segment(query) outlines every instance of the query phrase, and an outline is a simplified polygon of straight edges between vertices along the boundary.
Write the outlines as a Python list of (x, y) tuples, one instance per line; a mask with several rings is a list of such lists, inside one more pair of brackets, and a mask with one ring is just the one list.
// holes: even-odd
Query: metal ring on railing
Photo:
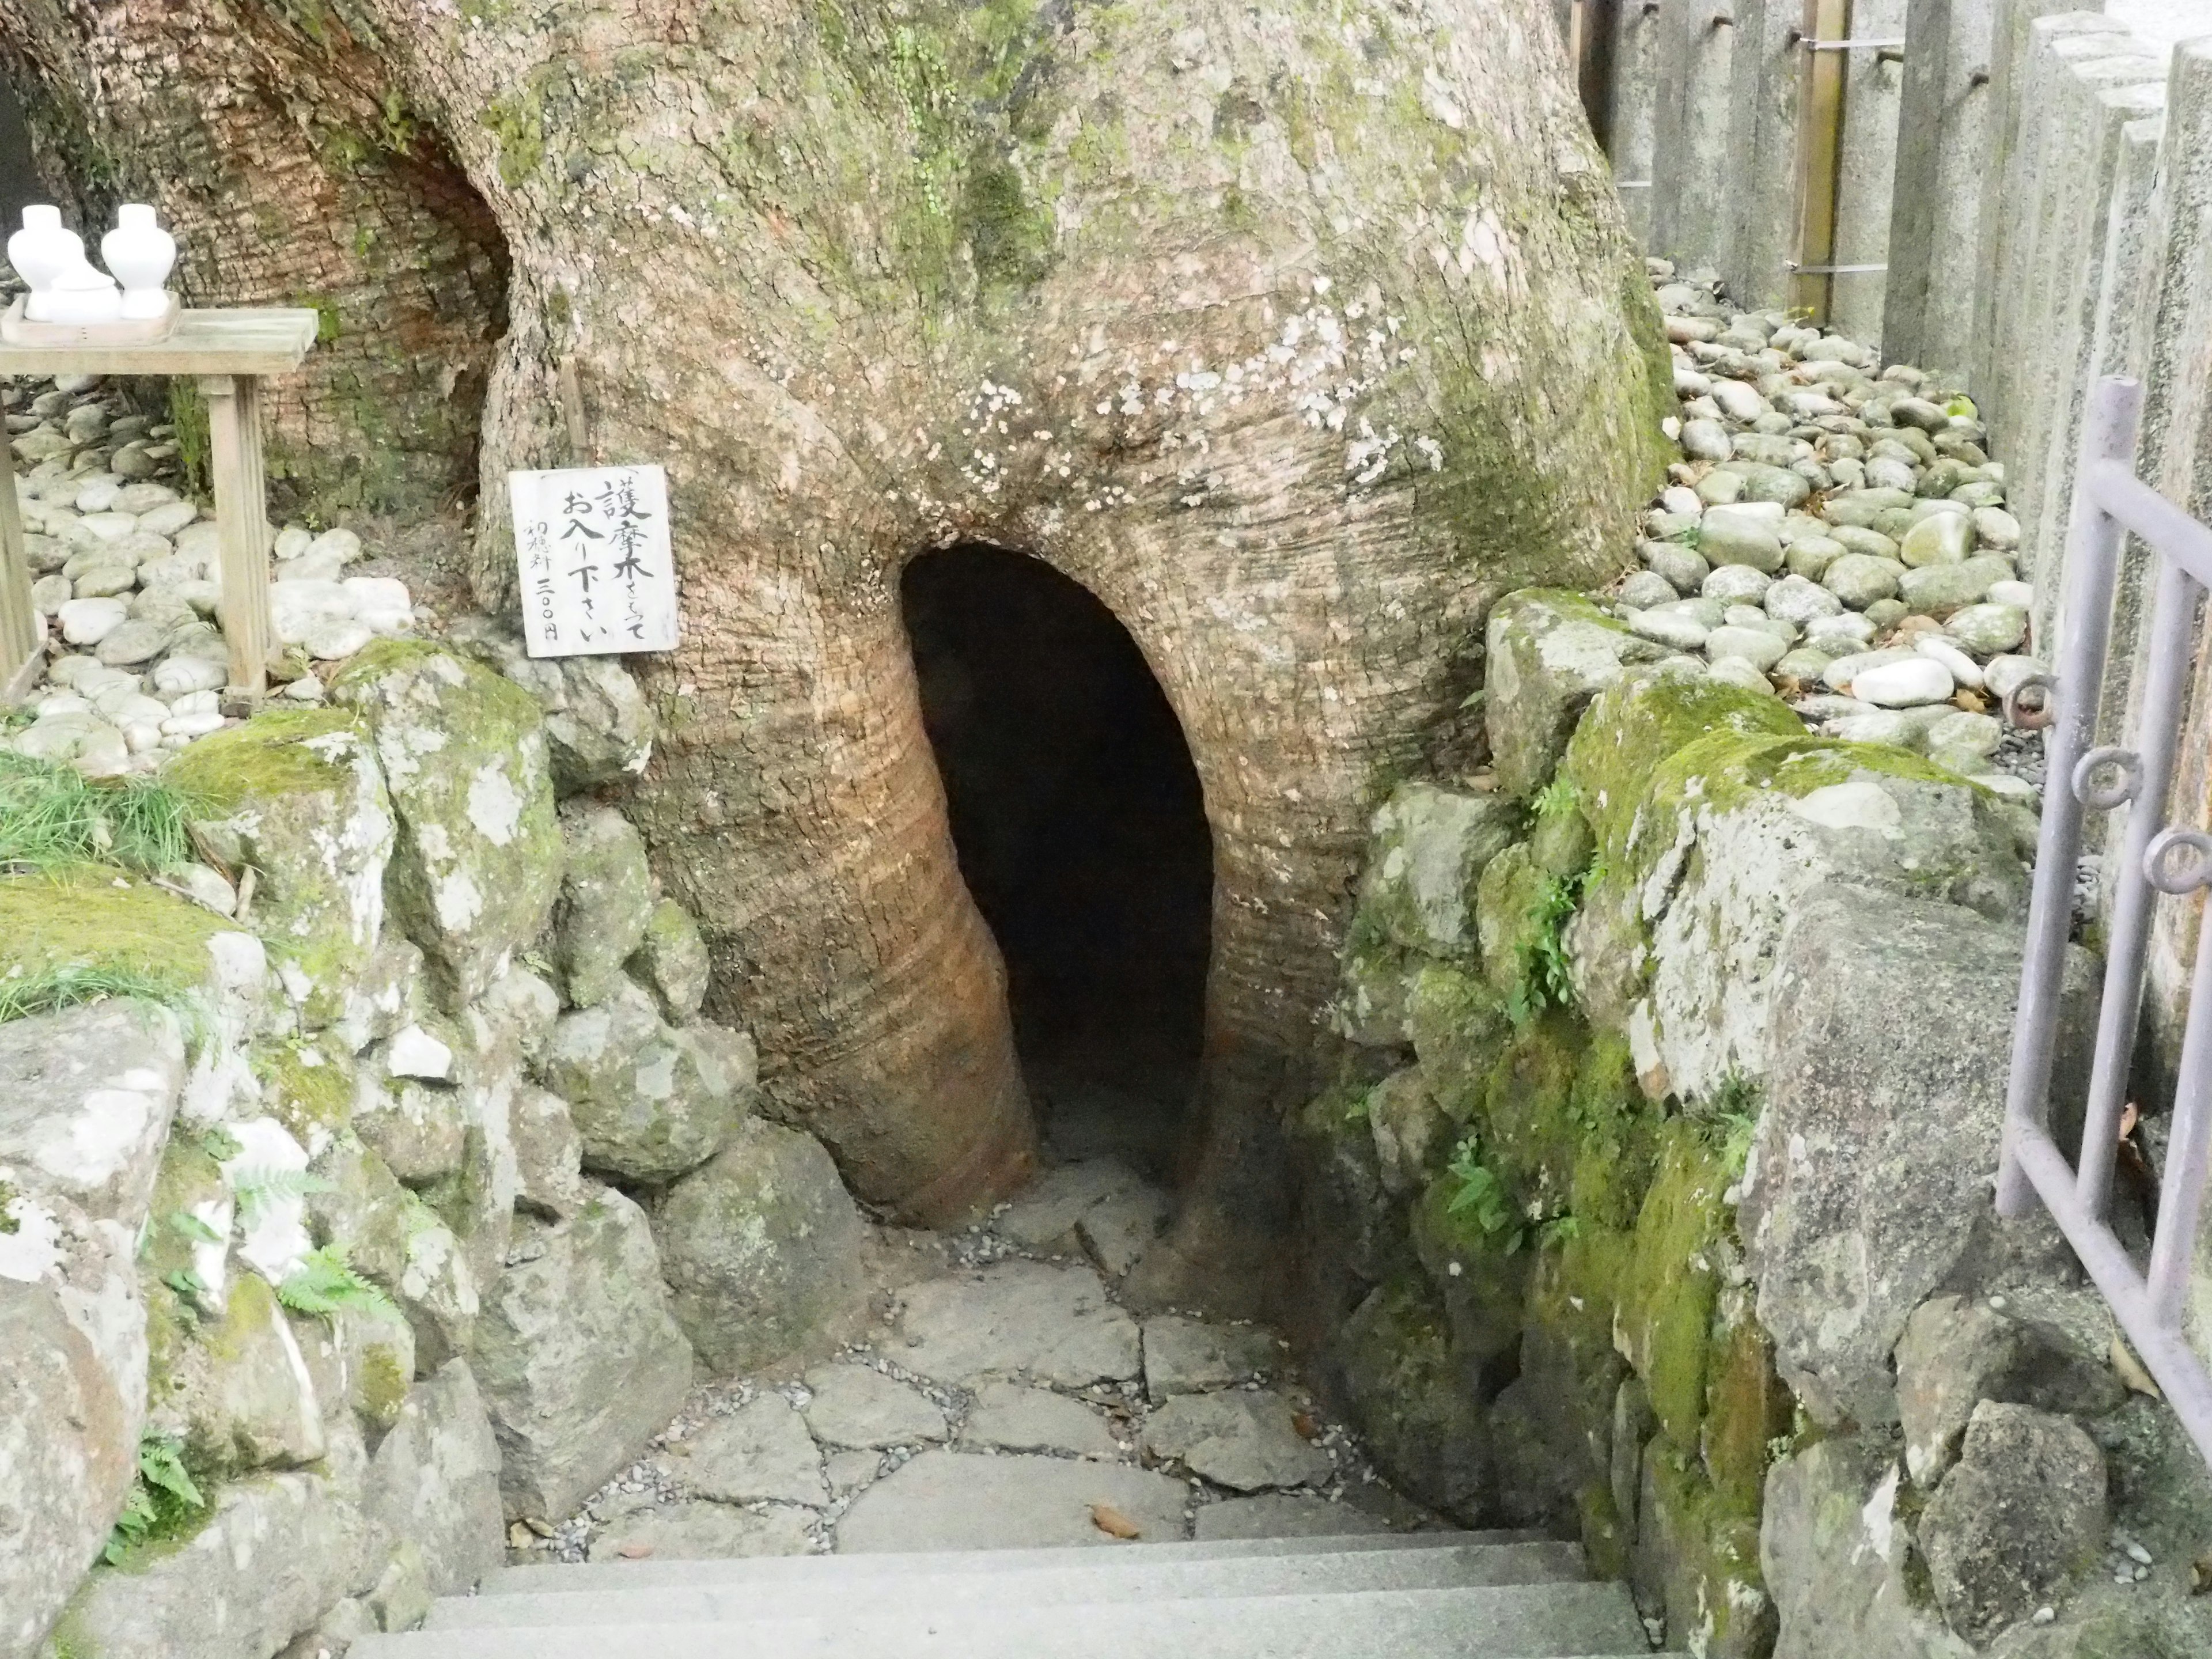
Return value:
[[(2134, 799), (2141, 787), (2142, 771), (2141, 757), (2134, 752), (2112, 744), (2095, 748), (2081, 757), (2073, 771), (2071, 783), (2075, 798), (2092, 810), (2110, 811)], [(2117, 768), (2120, 775), (2110, 784), (2100, 786), (2096, 781), (2097, 775), (2109, 768)]]
[[(2051, 725), (2056, 717), (2057, 680), (2050, 674), (2038, 673), (2027, 676), (2006, 693), (2001, 702), (2008, 724), (2021, 730), (2039, 730)], [(2039, 694), (2033, 705), (2024, 701), (2024, 694), (2033, 692)]]
[[(2153, 839), (2143, 854), (2144, 878), (2162, 892), (2179, 896), (2212, 884), (2212, 836), (2198, 831), (2169, 828)], [(2185, 852), (2188, 856), (2186, 861), (2178, 865), (2172, 854)]]

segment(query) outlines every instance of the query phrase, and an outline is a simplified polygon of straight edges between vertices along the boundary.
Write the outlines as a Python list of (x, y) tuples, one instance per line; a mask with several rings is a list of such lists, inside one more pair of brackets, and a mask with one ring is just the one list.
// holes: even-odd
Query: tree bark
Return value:
[[(716, 961), (714, 1011), (757, 1032), (777, 1107), (824, 1137), (862, 1195), (915, 1219), (955, 1217), (1016, 1176), (1031, 1144), (995, 949), (959, 881), (896, 604), (900, 565), (927, 547), (981, 541), (1043, 556), (1106, 602), (1141, 646), (1189, 737), (1218, 851), (1203, 1150), (1160, 1293), (1192, 1267), (1264, 1267), (1280, 1218), (1273, 1119), (1308, 1088), (1367, 814), (1480, 684), (1480, 618), (1498, 593), (1528, 582), (1596, 583), (1615, 574), (1656, 478), (1672, 380), (1641, 268), (1577, 103), (1548, 0), (1432, 0), (1361, 14), (1304, 0), (1260, 10), (1214, 0), (794, 3), (791, 0), (232, 0), (254, 41), (305, 35), (307, 15), (339, 50), (265, 45), (270, 108), (318, 107), (334, 86), (396, 99), (479, 196), (506, 240), (508, 319), (484, 407), (475, 588), (488, 608), (514, 608), (505, 471), (570, 461), (559, 386), (564, 361), (584, 392), (589, 460), (663, 462), (671, 479), (687, 634), (679, 651), (640, 666), (669, 733), (635, 805), (668, 884), (708, 927)], [(128, 41), (135, 93), (79, 106), (57, 84), (98, 46), (93, 8), (0, 0), (0, 16), (56, 123), (112, 134), (198, 88), (208, 46), (160, 0), (107, 0), (96, 16)], [(214, 149), (165, 198), (214, 272), (272, 206), (264, 173)], [(362, 210), (323, 197), (287, 227), (343, 242)], [(248, 245), (281, 262), (289, 244), (257, 231)], [(246, 125), (252, 143), (277, 143), (275, 118)]]

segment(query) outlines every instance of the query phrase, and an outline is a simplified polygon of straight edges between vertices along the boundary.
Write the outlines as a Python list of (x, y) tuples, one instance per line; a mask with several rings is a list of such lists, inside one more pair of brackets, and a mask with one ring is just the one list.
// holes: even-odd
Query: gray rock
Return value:
[(171, 627), (155, 622), (132, 618), (106, 633), (96, 646), (96, 655), (102, 663), (117, 667), (135, 667), (150, 662), (162, 653), (171, 639)]
[(65, 1618), (62, 1632), (70, 1650), (108, 1659), (238, 1659), (240, 1655), (272, 1655), (356, 1588), (362, 1569), (365, 1528), (360, 1513), (321, 1475), (301, 1473), (253, 1479), (225, 1486), (213, 1497), (214, 1516), (190, 1540), (172, 1551), (151, 1553), (137, 1571), (96, 1574), (88, 1579)]
[(1844, 608), (1841, 600), (1831, 591), (1803, 575), (1792, 573), (1774, 582), (1764, 597), (1764, 607), (1769, 616), (1804, 627), (1820, 618), (1840, 614)]
[(779, 1393), (762, 1392), (730, 1415), (712, 1417), (684, 1441), (672, 1445), (672, 1462), (685, 1486), (698, 1497), (731, 1504), (763, 1501), (820, 1506), (829, 1500), (821, 1452), (808, 1431), (806, 1421)]
[(1782, 516), (1771, 501), (1750, 505), (1715, 507), (1705, 515), (1700, 526), (1698, 550), (1713, 566), (1746, 565), (1766, 574), (1780, 570), (1784, 558), (1778, 532)]
[(1828, 652), (1816, 648), (1801, 647), (1790, 651), (1774, 666), (1773, 672), (1776, 676), (1809, 683), (1817, 680), (1834, 658)]
[(645, 1182), (665, 1182), (702, 1165), (729, 1140), (750, 1103), (756, 1063), (750, 1039), (705, 1024), (674, 1029), (664, 1024), (652, 994), (620, 974), (606, 1000), (561, 1016), (539, 1068), (543, 1082), (568, 1102), (581, 1139), (585, 1166)]
[(1378, 1466), (1406, 1495), (1450, 1514), (1473, 1517), (1486, 1514), (1492, 1486), (1492, 1455), (1481, 1411), (1453, 1356), (1449, 1318), (1439, 1299), (1413, 1279), (1380, 1285), (1364, 1300), (1337, 1334), (1335, 1350), (1348, 1402)]
[(839, 1450), (829, 1453), (824, 1462), (825, 1475), (834, 1498), (844, 1498), (875, 1480), (882, 1468), (883, 1454), (873, 1450)]
[(1193, 1535), (1198, 1541), (1298, 1537), (1339, 1537), (1389, 1531), (1385, 1522), (1360, 1510), (1307, 1492), (1266, 1492), (1202, 1505), (1195, 1513)]
[(1198, 1475), (1238, 1492), (1306, 1486), (1326, 1482), (1334, 1467), (1327, 1454), (1298, 1435), (1290, 1402), (1272, 1391), (1240, 1389), (1175, 1397), (1150, 1414), (1144, 1429), (1143, 1443), (1149, 1456), (1180, 1462)]
[(1808, 469), (1825, 484), (1826, 478), (1813, 464), (1802, 459), (1790, 467), (1775, 466), (1749, 459), (1740, 459), (1724, 463), (1728, 470), (1736, 474), (1744, 483), (1739, 501), (1743, 504), (1770, 503), (1794, 508), (1808, 498), (1814, 486)]
[(1788, 641), (1764, 629), (1725, 626), (1712, 631), (1706, 642), (1707, 655), (1716, 661), (1731, 658), (1747, 661), (1762, 672), (1772, 667), (1788, 652)]
[(186, 1054), (177, 1019), (168, 1010), (131, 1000), (113, 1000), (0, 1023), (0, 1167), (9, 1170), (9, 1192), (64, 1198), (95, 1219), (117, 1222), (131, 1233), (145, 1220), (162, 1153), (185, 1080)]
[(1895, 540), (1873, 529), (1848, 526), (1832, 526), (1827, 538), (1848, 551), (1899, 563), (1899, 545)]
[(560, 903), (556, 914), (555, 954), (564, 975), (568, 1003), (580, 1010), (601, 1003), (626, 984), (623, 964), (643, 945), (655, 901), (654, 883), (641, 835), (618, 811), (604, 805), (562, 809), (561, 822), (566, 858)]
[(1984, 666), (1984, 684), (1992, 696), (2001, 700), (2009, 696), (2031, 677), (2049, 672), (2045, 664), (2033, 657), (2003, 654), (1994, 658)]
[(812, 1396), (804, 1409), (806, 1425), (823, 1445), (848, 1449), (882, 1449), (945, 1441), (951, 1432), (944, 1411), (920, 1390), (862, 1364), (841, 1364), (819, 1366), (807, 1372), (804, 1380)]
[(2012, 579), (2010, 562), (1996, 556), (1984, 555), (1959, 562), (1928, 565), (1907, 572), (1899, 585), (1898, 595), (1913, 611), (1943, 619), (1961, 608), (1977, 605), (1996, 582)]
[(410, 1390), (391, 1429), (379, 1443), (369, 1466), (362, 1510), (373, 1528), (384, 1537), (410, 1540), (420, 1549), (428, 1594), (448, 1595), (473, 1588), (495, 1571), (503, 1561), (500, 1452), (481, 1396), (466, 1363), (456, 1358)]
[(647, 920), (643, 938), (630, 963), (633, 972), (653, 994), (665, 1018), (678, 1024), (697, 1015), (709, 987), (710, 964), (708, 951), (695, 919), (673, 900), (664, 898), (654, 906)]
[(516, 1162), (519, 1201), (546, 1219), (558, 1221), (574, 1214), (590, 1199), (594, 1188), (581, 1176), (581, 1140), (566, 1103), (544, 1089), (526, 1085), (514, 1092), (509, 1111), (510, 1136)]
[(1948, 620), (1947, 629), (1963, 648), (1979, 656), (2012, 653), (2027, 640), (2027, 612), (2012, 605), (1995, 604), (1974, 604), (1952, 612)]
[(1711, 629), (1694, 617), (1670, 609), (1647, 609), (1632, 613), (1627, 619), (1629, 629), (1640, 637), (1681, 652), (1702, 650)]
[(372, 651), (332, 683), (332, 698), (366, 713), (399, 825), (386, 884), (394, 919), (422, 949), (457, 1006), (481, 994), (516, 953), (542, 932), (560, 888), (562, 851), (539, 709), (514, 685), (451, 650), (437, 649), (391, 657)]
[(1741, 380), (1722, 378), (1713, 382), (1711, 394), (1726, 418), (1747, 426), (1762, 415), (1771, 412), (1771, 406), (1755, 388)]
[(1098, 1275), (1091, 1268), (1014, 1260), (996, 1264), (972, 1277), (925, 1282), (906, 1291), (899, 1325), (905, 1346), (892, 1351), (909, 1370), (942, 1382), (965, 1384), (994, 1376), (1026, 1377), (1066, 1389), (1136, 1378), (1139, 1369), (1139, 1330), (1129, 1316), (1109, 1300)]
[(1923, 518), (1907, 532), (1900, 544), (1899, 556), (1909, 568), (1962, 562), (1972, 554), (1974, 538), (1972, 523), (1964, 513), (1938, 512)]
[(1780, 1621), (1775, 1651), (1801, 1659), (1970, 1659), (1972, 1651), (1917, 1607), (1907, 1584), (1911, 1528), (1896, 1509), (1900, 1475), (1885, 1438), (1841, 1436), (1822, 1440), (1777, 1462), (1766, 1479), (1759, 1549), (1761, 1570)]
[(1449, 1153), (1451, 1136), (1456, 1127), (1443, 1110), (1419, 1066), (1408, 1066), (1377, 1083), (1366, 1095), (1368, 1123), (1374, 1141), (1378, 1172), (1385, 1190), (1401, 1198), (1422, 1186), (1438, 1171)]
[[(1617, 595), (1622, 604), (1635, 610), (1642, 610), (1655, 605), (1668, 603), (1679, 596), (1678, 592), (1667, 579), (1655, 571), (1646, 569), (1632, 573), (1621, 584)], [(62, 586), (61, 598), (67, 598), (65, 581)], [(41, 605), (41, 609), (51, 611), (55, 606)]]
[(352, 1123), (360, 1138), (379, 1154), (400, 1181), (416, 1185), (426, 1184), (459, 1169), (465, 1158), (468, 1128), (464, 1093), (450, 1086), (385, 1074), (381, 1057), (373, 1054), (361, 1062)]
[(272, 1289), (259, 1275), (239, 1271), (229, 1285), (221, 1315), (188, 1326), (163, 1345), (162, 1370), (170, 1384), (149, 1402), (148, 1423), (156, 1432), (183, 1440), (198, 1466), (223, 1474), (309, 1465), (322, 1459), (328, 1449), (323, 1413), (301, 1351)]
[(1876, 601), (1894, 597), (1898, 592), (1901, 568), (1894, 562), (1856, 552), (1848, 553), (1829, 563), (1821, 578), (1821, 585), (1848, 607), (1861, 611)]
[(503, 1454), (501, 1489), (508, 1514), (548, 1519), (563, 1517), (674, 1418), (690, 1384), (691, 1351), (671, 1313), (644, 1212), (619, 1193), (603, 1191), (571, 1220), (552, 1225), (519, 1224), (508, 1267), (486, 1300), (471, 1359)]
[(828, 1155), (817, 1142), (799, 1131), (749, 1118), (715, 1158), (675, 1184), (656, 1208), (654, 1221), (675, 1316), (705, 1364), (720, 1375), (756, 1369), (856, 1325), (865, 1312), (868, 1288), (861, 1259), (866, 1228)]
[(1109, 1509), (1147, 1543), (1184, 1538), (1187, 1486), (1168, 1475), (1108, 1462), (1035, 1455), (979, 1455), (940, 1449), (923, 1453), (866, 1490), (852, 1505), (837, 1530), (840, 1553), (994, 1548), (1110, 1546), (1125, 1540), (1098, 1525), (1098, 1511)]
[(1638, 544), (1638, 554), (1650, 571), (1665, 579), (1677, 592), (1696, 592), (1709, 572), (1709, 563), (1697, 550), (1675, 541), (1645, 540)]
[(982, 1387), (961, 1429), (961, 1445), (1022, 1453), (1051, 1453), (1072, 1456), (1111, 1459), (1122, 1455), (1122, 1449), (1103, 1418), (1089, 1406), (1049, 1389), (993, 1381)]
[[(1780, 951), (1767, 1097), (1738, 1216), (1758, 1290), (1758, 1316), (1775, 1340), (1777, 1367), (1817, 1421), (1881, 1426), (1899, 1418), (1890, 1358), (1911, 1314), (1996, 1222), (1987, 1195), (1996, 1163), (2021, 935), (2016, 925), (1990, 921), (1958, 907), (1889, 896), (1875, 906), (1852, 888), (1833, 887), (1804, 899)], [(2088, 959), (2072, 951), (2062, 1011), (2056, 1098), (2075, 1098), (2096, 1012)]]
[(636, 1510), (611, 1523), (594, 1536), (587, 1553), (591, 1561), (722, 1559), (805, 1554), (812, 1552), (812, 1510), (779, 1505), (757, 1512), (708, 1501), (692, 1501)]
[(1917, 1530), (1936, 1601), (1953, 1632), (1979, 1644), (2060, 1596), (2071, 1583), (2094, 1563), (2105, 1542), (2107, 1524), (2106, 1465), (2095, 1443), (2071, 1419), (2017, 1405), (1985, 1401), (1974, 1408), (1957, 1463), (1929, 1503)]
[(1717, 565), (1701, 586), (1701, 596), (1724, 607), (1736, 604), (1760, 605), (1772, 578), (1749, 565)]
[(613, 657), (580, 656), (554, 659), (532, 659), (515, 636), (487, 622), (454, 630), (473, 650), (537, 697), (543, 710), (554, 784), (563, 798), (641, 773), (649, 759), (658, 728), (651, 709), (629, 672)]
[(2103, 1355), (2085, 1351), (2060, 1329), (2012, 1318), (1986, 1304), (1943, 1294), (1916, 1310), (1896, 1350), (1899, 1413), (1907, 1472), (1923, 1490), (1932, 1490), (1957, 1458), (1961, 1438), (1978, 1405), (1984, 1400), (2027, 1404), (2051, 1411), (2109, 1412), (2122, 1402), (2122, 1386)]
[(1517, 836), (1516, 809), (1495, 795), (1419, 782), (1401, 786), (1376, 811), (1370, 823), (1370, 856), (1358, 895), (1359, 912), (1366, 925), (1403, 947), (1447, 957), (1465, 952), (1474, 942), (1474, 905), (1477, 884), (1490, 860)]
[(1524, 799), (1547, 781), (1581, 714), (1597, 690), (1618, 679), (1626, 664), (1653, 659), (1662, 649), (1638, 638), (1584, 598), (1552, 590), (1529, 590), (1505, 596), (1492, 610), (1487, 628), (1487, 682), (1485, 714), (1500, 791), (1506, 799)]
[(2021, 532), (2017, 519), (2002, 507), (1990, 505), (1974, 507), (1972, 514), (1972, 522), (1979, 544), (2001, 552), (2017, 549), (2021, 544)]
[(1719, 421), (1712, 419), (1692, 419), (1684, 423), (1679, 441), (1684, 454), (1693, 460), (1725, 461), (1733, 452), (1728, 430)]

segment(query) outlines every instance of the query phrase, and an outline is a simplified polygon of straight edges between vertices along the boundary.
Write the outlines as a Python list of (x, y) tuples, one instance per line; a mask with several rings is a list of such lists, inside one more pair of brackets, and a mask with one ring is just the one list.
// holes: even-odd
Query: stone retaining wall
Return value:
[(836, 1335), (864, 1311), (863, 1222), (818, 1144), (755, 1118), (751, 1042), (699, 1016), (708, 966), (696, 926), (659, 888), (613, 796), (647, 761), (654, 722), (635, 684), (609, 659), (530, 662), (513, 641), (492, 635), (373, 645), (333, 679), (327, 707), (276, 708), (198, 741), (161, 775), (187, 811), (203, 865), (0, 870), (0, 1656), (82, 1659), (337, 1655), (362, 1631), (402, 1629), (501, 1560), (507, 1527), (543, 1528), (567, 1515), (677, 1414), (695, 1370), (757, 1366)]
[[(1339, 1081), (1298, 1114), (1310, 1297), (1337, 1388), (1388, 1474), (1465, 1520), (1578, 1533), (1599, 1569), (1629, 1579), (1656, 1638), (1701, 1655), (1810, 1656), (2155, 1652), (2210, 1638), (2186, 1561), (2212, 1539), (2212, 1484), (2169, 1414), (2130, 1389), (2108, 1314), (2048, 1224), (2001, 1225), (1990, 1206), (2033, 836), (2018, 805), (1904, 749), (1818, 736), (1778, 701), (1632, 633), (1612, 602), (1534, 590), (1507, 597), (1492, 614), (1486, 708), (1493, 769), (1401, 785), (1376, 816), (1337, 1011)], [(2084, 1066), (2094, 1015), (2092, 962), (2077, 951), (2061, 1075)]]

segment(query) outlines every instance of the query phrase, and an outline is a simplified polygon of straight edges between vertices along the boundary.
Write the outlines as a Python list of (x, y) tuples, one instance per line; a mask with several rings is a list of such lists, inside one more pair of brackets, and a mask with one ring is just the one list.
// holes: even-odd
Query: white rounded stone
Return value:
[(96, 597), (71, 600), (61, 605), (57, 612), (64, 639), (73, 645), (97, 645), (128, 618), (128, 608), (123, 601), (113, 598)]
[(1952, 641), (1941, 636), (1923, 635), (1915, 642), (1916, 652), (1943, 665), (1958, 685), (1978, 690), (1984, 684), (1983, 670)]
[(1905, 708), (1944, 702), (1952, 696), (1957, 686), (1948, 668), (1932, 657), (1917, 655), (1911, 659), (1876, 665), (1856, 673), (1850, 683), (1852, 696), (1885, 708)]

